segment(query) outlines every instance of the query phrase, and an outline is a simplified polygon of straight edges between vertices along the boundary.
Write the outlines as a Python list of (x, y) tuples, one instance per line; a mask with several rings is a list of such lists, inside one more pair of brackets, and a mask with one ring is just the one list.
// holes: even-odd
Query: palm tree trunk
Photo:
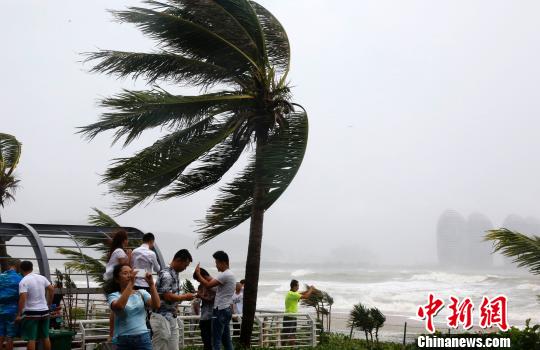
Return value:
[[(249, 348), (251, 344), (251, 340), (256, 309), (260, 266), (261, 251), (263, 230), (264, 212), (264, 199), (266, 192), (266, 188), (263, 182), (260, 163), (256, 163), (255, 180), (249, 238), (246, 266), (244, 298), (243, 315), (240, 338), (240, 343), (244, 346)], [(256, 158), (259, 153), (267, 138), (258, 137), (257, 142)]]
[(351, 326), (350, 335), (350, 339), (352, 340), (354, 326)]

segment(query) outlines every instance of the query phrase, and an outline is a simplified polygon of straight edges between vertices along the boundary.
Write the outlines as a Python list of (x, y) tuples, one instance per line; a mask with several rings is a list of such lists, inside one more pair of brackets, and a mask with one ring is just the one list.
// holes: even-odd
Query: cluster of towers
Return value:
[[(493, 266), (492, 243), (484, 241), (484, 237), (487, 230), (502, 227), (522, 233), (527, 234), (538, 234), (540, 231), (540, 221), (532, 217), (528, 217), (524, 218), (517, 215), (509, 215), (500, 226), (494, 226), (490, 220), (485, 215), (478, 213), (473, 213), (466, 218), (456, 211), (452, 210), (448, 210), (441, 214), (437, 226), (437, 250), (439, 262), (443, 267), (486, 268)], [(509, 263), (508, 259), (504, 259), (504, 264)]]

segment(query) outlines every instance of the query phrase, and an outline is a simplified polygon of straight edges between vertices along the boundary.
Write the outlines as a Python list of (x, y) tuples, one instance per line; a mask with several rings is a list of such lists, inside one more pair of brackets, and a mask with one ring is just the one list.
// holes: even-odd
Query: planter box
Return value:
[(66, 330), (62, 329), (58, 330), (51, 329), (49, 335), (51, 343), (51, 348), (55, 350), (71, 350), (71, 346), (74, 335), (75, 337), (76, 332), (70, 330)]

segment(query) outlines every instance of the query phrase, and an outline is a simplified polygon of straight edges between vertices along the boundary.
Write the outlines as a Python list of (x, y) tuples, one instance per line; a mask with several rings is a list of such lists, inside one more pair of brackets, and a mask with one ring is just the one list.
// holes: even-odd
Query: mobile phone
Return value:
[(146, 276), (146, 270), (142, 269), (135, 269), (136, 273), (136, 277), (140, 277), (143, 278)]

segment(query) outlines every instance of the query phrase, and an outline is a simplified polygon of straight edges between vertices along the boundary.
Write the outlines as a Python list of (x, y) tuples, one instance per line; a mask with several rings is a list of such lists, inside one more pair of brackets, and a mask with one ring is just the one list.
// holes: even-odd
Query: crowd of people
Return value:
[[(233, 334), (229, 331), (234, 315), (242, 315), (244, 280), (237, 281), (230, 268), (229, 257), (224, 251), (216, 251), (213, 256), (218, 273), (214, 277), (197, 263), (193, 277), (199, 284), (196, 292), (182, 293), (178, 274), (184, 270), (194, 261), (188, 249), (178, 249), (168, 266), (161, 267), (154, 251), (155, 237), (152, 233), (144, 234), (141, 246), (131, 251), (128, 247), (128, 232), (120, 228), (113, 235), (104, 274), (104, 289), (110, 310), (110, 340), (116, 350), (175, 350), (179, 349), (178, 304), (183, 301), (190, 301), (192, 314), (200, 316), (199, 326), (204, 350), (233, 350), (232, 337), (240, 334), (239, 318), (233, 322)], [(31, 261), (8, 260), (8, 269), (0, 275), (0, 350), (5, 342), (7, 350), (13, 350), (13, 340), (17, 335), (27, 342), (27, 350), (34, 350), (38, 341), (42, 341), (42, 349), (51, 350), (49, 332), (51, 305), (54, 295), (54, 286), (44, 276), (34, 273)], [(296, 330), (296, 319), (293, 314), (297, 312), (299, 300), (308, 298), (313, 291), (313, 287), (302, 293), (298, 293), (299, 283), (294, 279), (285, 298), (285, 312), (291, 314), (284, 319), (283, 333), (290, 334), (289, 343), (294, 344), (293, 334)], [(153, 272), (157, 272), (157, 280), (153, 276)]]

